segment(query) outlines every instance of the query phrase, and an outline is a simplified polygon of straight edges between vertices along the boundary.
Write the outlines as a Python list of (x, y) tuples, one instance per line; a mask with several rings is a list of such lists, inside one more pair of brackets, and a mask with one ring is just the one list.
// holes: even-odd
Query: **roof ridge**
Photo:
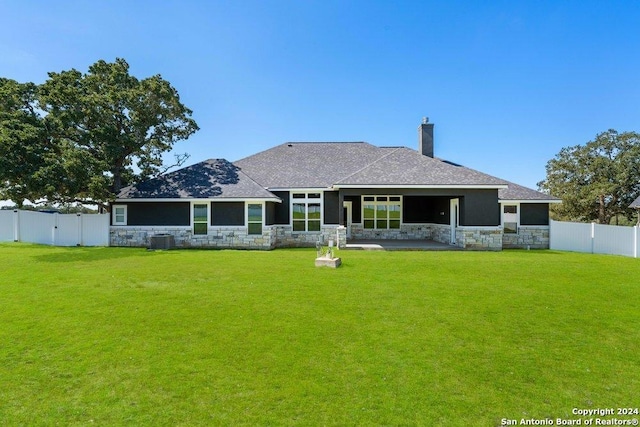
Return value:
[(233, 162), (228, 162), (238, 169), (240, 173), (241, 173), (245, 176), (253, 183), (265, 190), (275, 197), (276, 197), (280, 198), (274, 194), (266, 187), (265, 187), (259, 183), (239, 166), (237, 165)]
[(372, 145), (365, 141), (288, 141), (279, 145), (294, 144), (367, 144)]
[[(397, 147), (370, 163), (369, 163), (356, 171), (352, 173), (337, 180), (335, 182), (339, 182), (347, 179), (357, 174), (373, 165), (383, 159), (387, 157), (401, 149), (403, 148), (401, 147)], [(378, 148), (382, 148), (380, 147), (375, 147)], [(391, 148), (393, 147), (388, 147)]]

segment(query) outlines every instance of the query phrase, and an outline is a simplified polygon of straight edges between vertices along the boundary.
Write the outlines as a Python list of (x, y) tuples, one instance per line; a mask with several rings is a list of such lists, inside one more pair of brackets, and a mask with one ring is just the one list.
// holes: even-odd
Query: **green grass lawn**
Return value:
[(503, 418), (580, 418), (571, 414), (573, 408), (638, 407), (640, 403), (640, 259), (546, 251), (460, 252), (392, 252), (340, 251), (344, 266), (338, 269), (314, 268), (315, 250), (237, 251), (206, 251), (190, 250), (157, 252), (122, 248), (59, 248), (19, 244), (0, 244), (0, 425), (388, 425), (497, 426)]

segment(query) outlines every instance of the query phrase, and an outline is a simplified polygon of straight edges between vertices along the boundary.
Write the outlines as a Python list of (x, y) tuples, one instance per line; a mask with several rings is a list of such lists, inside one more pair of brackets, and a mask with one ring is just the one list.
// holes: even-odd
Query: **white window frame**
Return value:
[[(247, 201), (245, 204), (245, 222), (247, 230), (247, 235), (257, 236), (262, 235), (264, 231), (266, 211), (264, 202), (258, 202)], [(255, 233), (251, 234), (249, 230), (249, 223), (254, 224), (259, 223), (255, 221), (249, 222), (249, 205), (261, 205), (261, 233), (259, 234)]]
[[(115, 225), (127, 225), (127, 205), (112, 205), (112, 224)], [(117, 210), (119, 209), (123, 209), (123, 221), (117, 221)]]
[[(306, 190), (302, 191), (290, 191), (290, 224), (293, 230), (294, 224), (294, 212), (293, 208), (294, 204), (305, 204), (305, 209), (304, 230), (295, 230), (296, 233), (316, 233), (321, 232), (324, 221), (324, 206), (323, 202), (324, 198), (324, 192), (319, 190)], [(309, 209), (308, 211), (309, 204), (320, 204), (320, 230), (309, 230)], [(310, 198), (309, 194), (319, 194), (319, 198)], [(294, 198), (294, 194), (305, 196), (301, 198)], [(301, 222), (300, 220), (296, 220), (296, 222)], [(312, 221), (316, 221), (314, 218)]]
[[(507, 202), (505, 203), (501, 203), (501, 223), (503, 230), (503, 234), (505, 229), (504, 227), (505, 225), (505, 207), (510, 206), (516, 206), (516, 214), (507, 214), (510, 215), (516, 215), (516, 233), (505, 233), (508, 234), (518, 234), (520, 226), (521, 203)], [(512, 220), (507, 222), (513, 222)]]
[[(191, 229), (194, 235), (207, 235), (209, 230), (211, 218), (211, 202), (207, 200), (205, 201), (191, 201), (190, 215)], [(207, 232), (203, 234), (195, 234), (195, 226), (194, 215), (195, 205), (206, 205), (207, 209), (207, 219), (206, 224), (207, 228)]]
[[(403, 222), (402, 218), (403, 216), (403, 196), (395, 194), (367, 194), (361, 196), (361, 215), (362, 225), (364, 229), (373, 230), (397, 230), (401, 229)], [(391, 205), (396, 205), (399, 203), (400, 207), (399, 216), (399, 224), (398, 228), (390, 228), (391, 219), (389, 217), (389, 211), (388, 207)], [(377, 205), (383, 205), (387, 206), (387, 216), (385, 219), (387, 223), (387, 228), (379, 228), (377, 214), (378, 212)], [(373, 228), (365, 228), (365, 220), (372, 220), (369, 218), (365, 218), (365, 205), (374, 205), (374, 209)], [(378, 197), (386, 197), (387, 201), (378, 201)], [(366, 201), (364, 200), (369, 197), (373, 197), (374, 201)], [(391, 201), (392, 196), (394, 198), (399, 198), (399, 201)]]

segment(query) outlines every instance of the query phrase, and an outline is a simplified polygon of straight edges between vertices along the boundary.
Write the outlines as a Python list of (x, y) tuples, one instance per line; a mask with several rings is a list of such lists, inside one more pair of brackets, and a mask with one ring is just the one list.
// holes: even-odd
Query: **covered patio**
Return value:
[(370, 240), (348, 239), (345, 249), (356, 250), (375, 250), (398, 251), (454, 251), (463, 250), (457, 246), (425, 239), (415, 240), (403, 240), (399, 239), (389, 240)]

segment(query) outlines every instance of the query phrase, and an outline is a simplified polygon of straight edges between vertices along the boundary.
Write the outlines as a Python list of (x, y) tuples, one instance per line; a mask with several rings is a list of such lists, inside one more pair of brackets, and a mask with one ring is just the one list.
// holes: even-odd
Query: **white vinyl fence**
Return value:
[(602, 254), (609, 254), (622, 255), (636, 258), (640, 257), (640, 227), (629, 227), (606, 225), (551, 221), (550, 228), (550, 249)]
[(15, 210), (0, 210), (0, 241), (15, 241), (44, 244), (58, 246), (109, 246), (109, 214), (65, 214)]

